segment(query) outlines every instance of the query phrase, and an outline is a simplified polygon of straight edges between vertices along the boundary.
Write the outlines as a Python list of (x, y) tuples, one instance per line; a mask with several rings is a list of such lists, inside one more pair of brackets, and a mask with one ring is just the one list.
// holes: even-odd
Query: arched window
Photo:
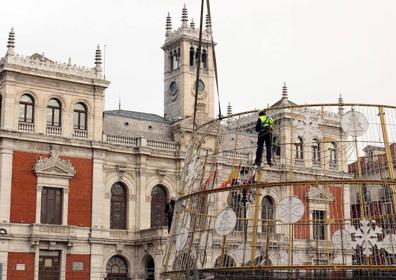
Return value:
[(321, 160), (321, 154), (320, 150), (321, 150), (319, 139), (315, 138), (314, 137), (312, 144), (312, 157), (313, 165), (317, 165), (320, 164)]
[(303, 138), (300, 136), (299, 135), (297, 142), (295, 144), (295, 149), (296, 153), (295, 156), (296, 159), (302, 159), (304, 158), (303, 143)]
[(215, 262), (214, 266), (215, 268), (224, 267), (235, 267), (236, 265), (235, 260), (230, 256), (226, 254), (223, 256), (223, 260), (221, 260), (221, 256), (218, 257)]
[(111, 280), (128, 279), (128, 267), (127, 263), (124, 258), (123, 258), (119, 256), (112, 256), (106, 265), (106, 270), (107, 276), (106, 280)]
[(155, 280), (155, 264), (153, 258), (150, 256), (148, 256), (146, 263), (146, 280)]
[(169, 67), (170, 65), (169, 69), (170, 71), (174, 70), (173, 61), (173, 53), (174, 52), (170, 51), (169, 58)]
[(126, 229), (127, 205), (127, 193), (126, 189), (123, 184), (117, 182), (117, 183), (113, 184), (112, 188), (111, 189), (111, 199), (110, 222), (110, 228), (113, 229)]
[(262, 224), (262, 230), (263, 234), (270, 233), (274, 233), (275, 231), (275, 219), (274, 215), (275, 211), (275, 207), (274, 200), (269, 196), (264, 196), (261, 203), (262, 210), (261, 208)]
[(167, 201), (167, 193), (164, 187), (160, 185), (156, 185), (152, 190), (151, 195), (151, 227), (166, 226), (167, 222), (165, 214), (165, 210)]
[(274, 153), (276, 156), (280, 156), (281, 154), (281, 150), (280, 143), (279, 139), (277, 135), (273, 136), (273, 148), (272, 148)]
[(47, 126), (61, 127), (61, 104), (57, 99), (53, 98), (49, 100), (47, 107)]
[(330, 144), (329, 151), (329, 163), (332, 164), (336, 164), (337, 162), (337, 146), (335, 142), (331, 142)]
[(194, 66), (194, 59), (195, 51), (193, 47), (190, 47), (189, 56), (189, 64), (190, 66)]
[(75, 105), (74, 112), (74, 119), (73, 121), (74, 125), (74, 129), (85, 130), (87, 130), (87, 111), (86, 106), (82, 103), (78, 103)]
[(203, 69), (207, 69), (208, 68), (207, 51), (205, 50), (203, 50), (202, 55), (202, 59)]
[(26, 94), (25, 94), (21, 96), (19, 104), (19, 122), (29, 123), (33, 123), (34, 121), (34, 100), (30, 95)]

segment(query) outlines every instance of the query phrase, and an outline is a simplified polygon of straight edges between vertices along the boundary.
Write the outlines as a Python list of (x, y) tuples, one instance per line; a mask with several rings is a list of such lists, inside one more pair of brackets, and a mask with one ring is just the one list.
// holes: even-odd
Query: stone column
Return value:
[[(62, 225), (68, 225), (68, 204), (69, 194), (69, 190), (70, 189), (67, 188), (63, 189), (63, 204), (62, 221)], [(41, 195), (40, 196), (41, 198)]]
[(103, 249), (103, 245), (99, 244), (94, 244), (92, 243), (90, 244), (91, 248), (91, 255), (90, 266), (91, 264), (90, 271), (90, 279), (93, 280), (103, 280), (104, 278), (104, 274), (106, 271), (106, 264), (102, 263), (104, 262), (103, 255), (104, 254)]
[(93, 175), (92, 198), (92, 227), (101, 227), (99, 226), (109, 227), (109, 225), (104, 225), (103, 215), (104, 197), (105, 191), (104, 172), (103, 168), (104, 160), (103, 161), (104, 156), (104, 152), (95, 150), (93, 160)]
[[(10, 149), (1, 147), (0, 150), (0, 222), (9, 222), (10, 218), (11, 200), (12, 167), (13, 157), (13, 151)], [(4, 142), (1, 144), (4, 145)]]
[(42, 190), (42, 186), (37, 186), (36, 189), (36, 218), (35, 222), (36, 224), (40, 224), (41, 222), (41, 206)]

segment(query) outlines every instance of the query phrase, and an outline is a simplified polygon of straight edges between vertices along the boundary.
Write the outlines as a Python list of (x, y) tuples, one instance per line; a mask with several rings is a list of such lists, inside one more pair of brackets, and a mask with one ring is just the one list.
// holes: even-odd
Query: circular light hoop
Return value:
[(352, 242), (351, 233), (344, 229), (342, 230), (340, 229), (336, 231), (335, 232), (332, 237), (332, 243), (335, 249), (344, 249), (342, 250), (348, 249), (352, 249)]
[(364, 114), (361, 113), (356, 111), (350, 111), (346, 113), (342, 116), (341, 123), (342, 128), (345, 132), (346, 133), (351, 136), (358, 137), (363, 135), (367, 132), (368, 128), (368, 121)]
[(223, 236), (227, 235), (232, 232), (236, 225), (237, 219), (236, 215), (233, 209), (230, 208), (226, 208), (223, 210), (217, 215), (215, 223), (215, 230), (218, 235)]
[(386, 234), (383, 240), (383, 248), (390, 254), (396, 254), (396, 234)]
[(294, 196), (290, 196), (281, 200), (278, 205), (276, 211), (276, 213), (279, 218), (283, 223), (288, 224), (293, 224), (297, 222), (301, 219), (304, 214), (304, 205), (302, 201), (298, 198)]
[(207, 231), (203, 233), (200, 242), (200, 249), (203, 250), (207, 249), (212, 247), (213, 239), (212, 234), (208, 231)]
[(183, 226), (178, 229), (176, 237), (176, 250), (179, 251), (183, 250), (187, 242), (189, 233), (188, 234), (188, 229), (184, 226)]

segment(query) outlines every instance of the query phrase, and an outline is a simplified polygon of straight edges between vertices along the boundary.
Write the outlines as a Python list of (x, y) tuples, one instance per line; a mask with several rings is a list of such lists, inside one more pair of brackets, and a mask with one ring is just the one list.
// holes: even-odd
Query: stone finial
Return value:
[(205, 22), (206, 31), (209, 33), (213, 32), (212, 31), (212, 25), (211, 20), (209, 14), (206, 14), (206, 24)]
[(69, 67), (72, 66), (72, 61), (70, 56), (68, 59), (67, 67), (68, 65)]
[(172, 22), (171, 17), (169, 11), (168, 14), (166, 18), (166, 32), (165, 36), (169, 36), (170, 32), (171, 34), (172, 28)]
[(193, 18), (192, 18), (190, 23), (190, 27), (191, 29), (195, 29), (195, 23)]
[(282, 99), (288, 99), (288, 91), (287, 86), (285, 81), (284, 84), (282, 88)]
[(6, 55), (7, 55), (11, 56), (15, 54), (14, 52), (15, 42), (15, 35), (14, 30), (12, 27), (11, 30), (9, 33), (7, 47), (7, 51)]
[(343, 103), (344, 105), (343, 99), (341, 93), (340, 94), (338, 99), (339, 109), (338, 107), (339, 114), (343, 114), (344, 110)]
[(232, 107), (230, 102), (229, 101), (227, 108), (227, 114), (228, 116), (232, 115)]
[(101, 66), (102, 62), (102, 58), (100, 46), (98, 45), (96, 50), (95, 59), (95, 71), (98, 72), (102, 72), (102, 68)]
[(182, 10), (182, 19), (181, 17), (182, 24), (182, 28), (184, 29), (188, 28), (188, 11), (185, 3), (184, 6)]

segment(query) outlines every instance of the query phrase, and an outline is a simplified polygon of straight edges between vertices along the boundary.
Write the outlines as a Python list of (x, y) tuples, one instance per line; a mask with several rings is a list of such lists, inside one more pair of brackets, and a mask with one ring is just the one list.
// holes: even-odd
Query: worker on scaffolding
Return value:
[(261, 165), (261, 162), (264, 142), (265, 142), (266, 148), (266, 156), (267, 164), (272, 167), (271, 154), (272, 134), (272, 130), (273, 120), (271, 116), (267, 116), (266, 114), (266, 110), (261, 110), (258, 115), (259, 115), (256, 125), (256, 131), (258, 134), (258, 140), (257, 144), (256, 157), (254, 165), (258, 167), (262, 166)]

